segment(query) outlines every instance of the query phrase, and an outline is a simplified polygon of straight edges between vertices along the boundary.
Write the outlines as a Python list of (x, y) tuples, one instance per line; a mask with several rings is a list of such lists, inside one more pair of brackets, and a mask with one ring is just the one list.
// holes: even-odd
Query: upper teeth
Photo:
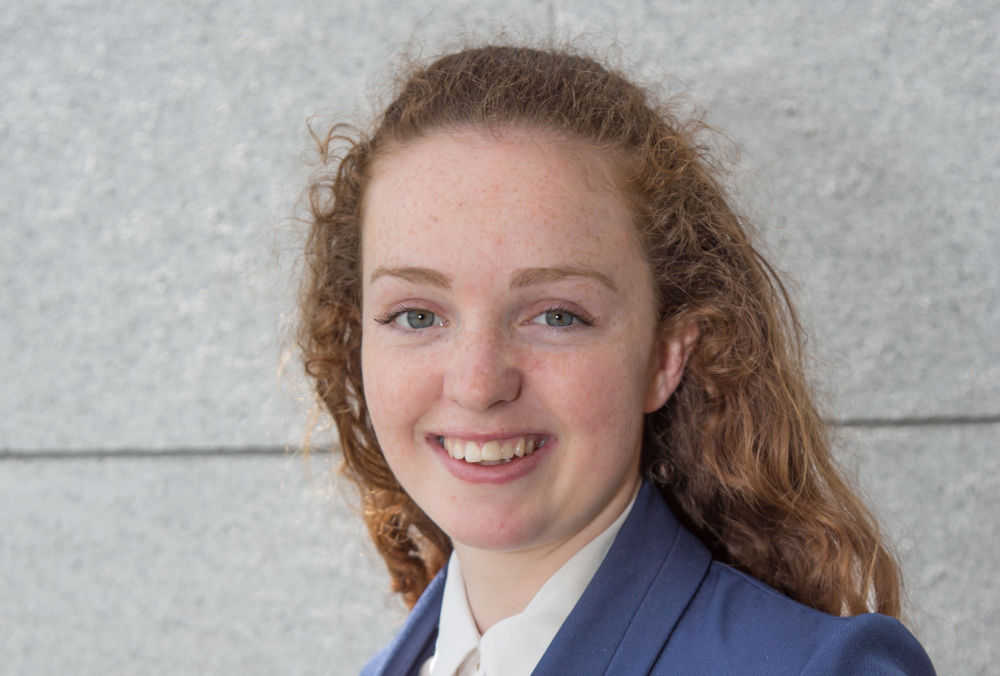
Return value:
[[(492, 440), (480, 445), (472, 441), (467, 441), (457, 438), (443, 437), (443, 445), (451, 457), (464, 460), (471, 463), (498, 464), (509, 461), (515, 457), (521, 457), (531, 454), (536, 448), (535, 439), (530, 437), (522, 437), (504, 440)], [(545, 444), (545, 437), (537, 443), (538, 449)]]

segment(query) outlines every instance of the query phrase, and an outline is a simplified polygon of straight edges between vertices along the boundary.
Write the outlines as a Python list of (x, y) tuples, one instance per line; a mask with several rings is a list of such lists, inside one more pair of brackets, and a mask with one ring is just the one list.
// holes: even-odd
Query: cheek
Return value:
[(428, 354), (421, 355), (390, 349), (383, 349), (376, 343), (366, 343), (362, 349), (362, 369), (365, 397), (372, 423), (384, 453), (391, 466), (406, 461), (414, 447), (412, 432), (414, 425), (435, 401), (440, 390), (433, 357)]
[(629, 442), (641, 425), (644, 387), (643, 374), (636, 357), (619, 344), (608, 345), (547, 361), (539, 358), (533, 362), (534, 378), (547, 409), (558, 411), (559, 417), (569, 424), (568, 432), (595, 452), (621, 448), (623, 443)]

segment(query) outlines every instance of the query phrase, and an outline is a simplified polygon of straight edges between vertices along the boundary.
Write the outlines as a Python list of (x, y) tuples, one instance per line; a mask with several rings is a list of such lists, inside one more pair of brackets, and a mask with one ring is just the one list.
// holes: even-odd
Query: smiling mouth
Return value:
[(527, 435), (503, 440), (492, 440), (480, 445), (475, 442), (455, 438), (440, 436), (435, 437), (436, 442), (448, 452), (449, 456), (455, 459), (482, 466), (499, 465), (509, 463), (518, 458), (526, 456), (543, 447), (549, 439), (547, 435)]

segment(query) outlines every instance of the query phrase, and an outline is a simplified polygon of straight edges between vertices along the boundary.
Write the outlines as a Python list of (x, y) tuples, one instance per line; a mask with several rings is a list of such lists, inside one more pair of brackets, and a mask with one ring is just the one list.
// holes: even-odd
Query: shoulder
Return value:
[(869, 613), (845, 619), (833, 632), (829, 633), (821, 646), (814, 654), (801, 673), (812, 676), (842, 674), (934, 676), (935, 672), (929, 658), (914, 636), (897, 619), (874, 613)]
[(414, 605), (396, 636), (367, 662), (360, 672), (360, 676), (375, 676), (385, 674), (409, 673), (413, 665), (422, 662), (433, 651), (441, 605), (443, 587), (446, 579), (448, 566), (446, 565), (437, 574)]
[(763, 674), (908, 674), (930, 676), (935, 672), (920, 644), (900, 622), (892, 618), (874, 613), (851, 617), (836, 617), (796, 602), (756, 579), (720, 562), (713, 562), (700, 587), (667, 643), (660, 661), (671, 664), (671, 671), (684, 664), (684, 672)]
[(361, 670), (359, 676), (374, 676), (381, 671), (388, 657), (390, 646), (386, 645), (373, 655), (364, 666)]

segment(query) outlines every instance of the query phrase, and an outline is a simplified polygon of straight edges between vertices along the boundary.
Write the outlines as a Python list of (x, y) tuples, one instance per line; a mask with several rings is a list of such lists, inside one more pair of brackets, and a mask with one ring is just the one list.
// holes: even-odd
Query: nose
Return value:
[(492, 411), (517, 398), (522, 386), (522, 377), (516, 365), (509, 337), (503, 329), (485, 324), (475, 325), (466, 323), (455, 336), (449, 370), (445, 379), (445, 396), (467, 409), (482, 413)]

